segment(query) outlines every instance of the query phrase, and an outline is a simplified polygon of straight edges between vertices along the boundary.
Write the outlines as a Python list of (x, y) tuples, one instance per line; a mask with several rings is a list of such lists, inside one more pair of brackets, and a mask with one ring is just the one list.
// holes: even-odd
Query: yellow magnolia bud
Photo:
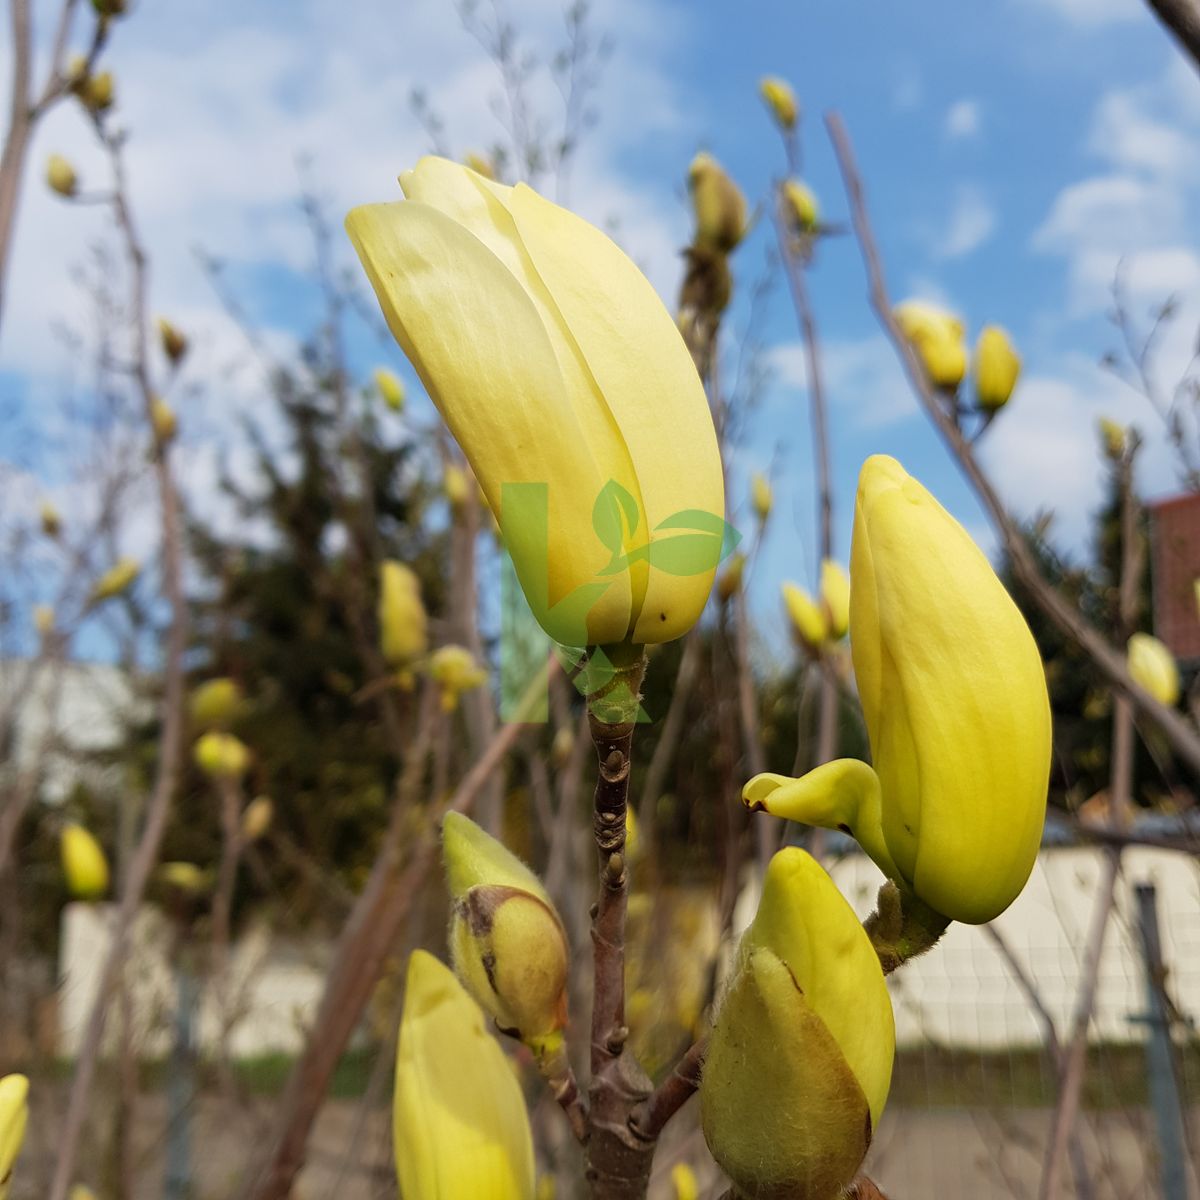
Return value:
[(47, 605), (36, 605), (33, 611), (33, 616), (35, 627), (40, 635), (44, 637), (53, 631), (55, 623), (55, 614), (53, 608)]
[(459, 509), (466, 503), (470, 493), (470, 485), (464, 470), (451, 463), (445, 466), (443, 476), (443, 491), (452, 508)]
[(422, 601), (419, 579), (410, 568), (394, 560), (386, 560), (380, 567), (380, 591), (377, 613), (380, 630), (380, 649), (386, 662), (392, 667), (403, 667), (425, 654), (427, 647), (427, 615)]
[(792, 87), (784, 80), (777, 77), (764, 77), (760, 83), (760, 93), (778, 123), (784, 130), (789, 131), (795, 127), (798, 117), (798, 106)]
[(140, 562), (131, 558), (123, 557), (98, 579), (91, 592), (91, 604), (99, 603), (123, 594), (137, 578), (141, 569)]
[(173, 364), (178, 364), (187, 353), (188, 341), (185, 335), (165, 317), (159, 317), (156, 321), (162, 347), (169, 361)]
[(1114, 461), (1120, 460), (1125, 454), (1127, 432), (1125, 427), (1105, 417), (1101, 417), (1098, 421), (1098, 427), (1106, 455)]
[[(522, 185), (507, 188), (446, 160), (428, 157), (400, 178), (407, 201), (355, 209), (346, 226), (380, 300), (386, 317), (464, 453), (494, 514), (532, 610), (552, 638), (566, 645), (667, 642), (690, 630), (705, 606), (721, 550), (724, 504), (722, 471), (711, 414), (691, 356), (660, 298), (632, 262), (600, 231)], [(703, 520), (704, 535), (683, 527), (683, 514)], [(674, 553), (699, 546), (697, 555)]]
[(471, 652), (464, 647), (452, 644), (438, 648), (430, 657), (428, 666), (429, 676), (440, 686), (442, 707), (447, 713), (456, 710), (461, 693), (483, 685), (487, 680), (487, 672), (477, 664)]
[(84, 106), (94, 113), (104, 112), (111, 108), (115, 100), (115, 83), (113, 73), (107, 70), (86, 77), (78, 87), (78, 93)]
[(109, 884), (109, 868), (104, 852), (95, 837), (82, 826), (75, 823), (68, 823), (63, 826), (60, 843), (61, 863), (68, 891), (75, 899), (88, 900), (98, 899), (107, 892)]
[(57, 538), (61, 531), (61, 518), (55, 506), (48, 501), (43, 501), (40, 506), (39, 514), (42, 531), (47, 537)]
[(850, 579), (843, 567), (835, 561), (827, 559), (821, 565), (820, 587), (821, 597), (827, 618), (830, 638), (835, 640), (844, 637), (849, 628), (850, 606)]
[(274, 808), (273, 802), (269, 796), (262, 795), (253, 799), (243, 812), (241, 822), (241, 835), (246, 842), (255, 842), (267, 833), (273, 820)]
[(782, 186), (785, 219), (794, 232), (801, 234), (811, 234), (817, 230), (819, 223), (819, 208), (815, 195), (809, 187), (799, 180), (789, 179)]
[(247, 746), (231, 734), (213, 731), (204, 734), (196, 742), (193, 751), (193, 760), (202, 772), (212, 778), (236, 779), (241, 777), (249, 767), (251, 755)]
[(701, 1123), (711, 1153), (742, 1194), (766, 1200), (828, 1200), (839, 1195), (858, 1170), (882, 1114), (890, 1084), (895, 1038), (891, 1005), (877, 955), (857, 917), (822, 868), (803, 850), (791, 847), (776, 854), (767, 868), (758, 914), (741, 941), (732, 980), (713, 1027), (700, 1087)]
[(487, 179), (494, 181), (497, 177), (494, 165), (490, 158), (474, 152), (468, 152), (464, 160), (467, 167)]
[(465, 816), (451, 812), (443, 820), (443, 851), (448, 883), (454, 903), (450, 940), (455, 969), (466, 987), (503, 1030), (514, 1031), (524, 1041), (541, 1050), (558, 1045), (567, 1016), (568, 951), (565, 933), (552, 901), (535, 874), (501, 844)]
[(88, 70), (88, 57), (80, 53), (73, 53), (69, 57), (65, 73), (65, 77), (73, 91), (78, 91), (87, 78)]
[(520, 1085), (497, 1041), (487, 1031), (479, 1008), (443, 963), (419, 949), (410, 956), (397, 1051), (393, 1116), (395, 1159), (401, 1194), (409, 1200), (534, 1200), (534, 1162), (531, 1133)]
[(743, 194), (712, 155), (702, 152), (696, 155), (689, 167), (688, 184), (692, 198), (696, 227), (694, 242), (698, 248), (728, 253), (733, 250), (743, 238), (748, 226), (747, 205)]
[(119, 16), (125, 13), (127, 8), (127, 0), (92, 0), (93, 8), (99, 16), (109, 18)]
[(560, 769), (566, 766), (573, 754), (575, 743), (575, 736), (571, 729), (564, 725), (557, 730), (552, 743), (551, 752), (552, 759), (556, 767)]
[(47, 161), (46, 174), (46, 180), (50, 188), (59, 195), (68, 198), (74, 197), (78, 190), (78, 178), (74, 168), (66, 158), (57, 154), (52, 154)]
[(751, 482), (751, 493), (754, 510), (760, 522), (765, 522), (769, 516), (773, 506), (773, 492), (767, 477), (757, 472), (752, 475)]
[(940, 388), (955, 389), (962, 380), (967, 370), (967, 356), (962, 322), (954, 315), (932, 305), (910, 300), (896, 306), (894, 316), (902, 331), (915, 350), (931, 381)]
[(208, 891), (213, 883), (211, 873), (190, 862), (180, 861), (169, 861), (159, 865), (155, 871), (155, 878), (161, 883), (188, 895), (198, 896)]
[(806, 590), (793, 583), (783, 583), (782, 590), (784, 604), (796, 635), (804, 646), (816, 652), (828, 640), (829, 632), (826, 614)]
[(399, 412), (403, 410), (405, 399), (405, 390), (402, 382), (396, 374), (389, 370), (381, 367), (374, 370), (374, 380), (376, 388), (387, 407), (393, 411)]
[(673, 1165), (670, 1176), (675, 1200), (698, 1200), (699, 1194), (699, 1185), (694, 1171), (688, 1164), (681, 1162)]
[(729, 559), (724, 569), (718, 577), (717, 586), (718, 597), (723, 602), (727, 602), (741, 589), (746, 559), (742, 552), (736, 551)]
[(68, 1200), (97, 1200), (96, 1194), (91, 1189), (84, 1185), (80, 1184), (72, 1185), (72, 1187), (68, 1193)]
[(1021, 360), (1015, 349), (1007, 332), (998, 326), (988, 325), (981, 331), (976, 344), (974, 358), (974, 374), (977, 405), (983, 411), (996, 411), (1007, 403), (1015, 387), (1021, 368)]
[(1171, 652), (1163, 642), (1149, 634), (1135, 633), (1129, 640), (1127, 647), (1128, 668), (1135, 681), (1165, 706), (1173, 706), (1178, 702), (1181, 689), (1179, 669)]
[(160, 444), (168, 443), (175, 437), (178, 425), (176, 414), (169, 404), (160, 397), (156, 396), (151, 400), (151, 422), (155, 437)]
[(204, 682), (193, 690), (190, 702), (190, 714), (193, 725), (202, 729), (225, 727), (239, 715), (243, 702), (243, 691), (236, 681), (227, 677), (219, 677)]
[(863, 465), (857, 496), (851, 560), (850, 641), (856, 676), (875, 768), (847, 758), (823, 765), (797, 781), (774, 775), (756, 776), (743, 790), (745, 803), (783, 817), (850, 832), (886, 874), (946, 918), (976, 924), (992, 920), (1019, 895), (1033, 867), (1044, 823), (1051, 748), (1050, 711), (1042, 662), (1028, 626), (986, 559), (963, 528), (893, 458), (874, 456)]
[(28, 1078), (20, 1074), (10, 1074), (0, 1078), (0, 1200), (7, 1200), (15, 1163), (23, 1144), (28, 1118)]

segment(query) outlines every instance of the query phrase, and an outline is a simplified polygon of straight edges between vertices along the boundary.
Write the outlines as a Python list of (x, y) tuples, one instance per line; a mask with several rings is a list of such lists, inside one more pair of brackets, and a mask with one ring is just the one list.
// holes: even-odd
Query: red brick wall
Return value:
[(1195, 580), (1200, 577), (1200, 494), (1189, 494), (1151, 505), (1151, 541), (1154, 632), (1181, 661), (1200, 660), (1200, 620), (1195, 592)]

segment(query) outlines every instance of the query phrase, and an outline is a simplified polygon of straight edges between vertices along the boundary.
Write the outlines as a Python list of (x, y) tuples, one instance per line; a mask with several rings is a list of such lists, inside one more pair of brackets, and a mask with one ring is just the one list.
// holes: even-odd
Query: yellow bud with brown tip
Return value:
[(782, 594), (786, 610), (791, 622), (793, 631), (802, 645), (814, 652), (819, 651), (829, 638), (828, 618), (822, 608), (805, 589), (793, 583), (782, 584)]
[(240, 713), (243, 703), (242, 689), (236, 681), (227, 677), (218, 677), (203, 682), (193, 690), (190, 701), (190, 714), (193, 725), (201, 729), (221, 728), (232, 722)]
[(1127, 658), (1129, 670), (1135, 681), (1163, 705), (1172, 707), (1178, 702), (1181, 690), (1179, 669), (1171, 652), (1164, 643), (1154, 636), (1144, 633), (1135, 633), (1129, 640), (1127, 648)]
[(242, 838), (247, 842), (255, 842), (267, 833), (271, 825), (274, 813), (273, 801), (269, 796), (261, 795), (252, 800), (243, 812), (240, 826)]
[(193, 760), (203, 773), (214, 779), (239, 779), (250, 766), (251, 755), (247, 746), (232, 734), (213, 731), (205, 734), (197, 740), (193, 750)]
[(405, 390), (402, 382), (395, 373), (385, 368), (380, 367), (375, 370), (374, 375), (375, 386), (387, 407), (395, 412), (401, 412), (404, 406), (405, 398)]
[(932, 383), (941, 389), (954, 390), (961, 382), (967, 370), (967, 356), (962, 321), (953, 314), (934, 305), (909, 299), (894, 308), (894, 317), (902, 332), (915, 351)]
[(568, 949), (564, 929), (548, 894), (535, 874), (500, 843), (465, 816), (451, 812), (443, 820), (443, 856), (454, 908), (449, 940), (456, 972), (479, 1004), (495, 1019), (498, 1025), (541, 1052), (560, 1043), (567, 1016)]
[(385, 560), (380, 569), (380, 591), (377, 612), (380, 634), (380, 650), (389, 667), (404, 668), (427, 651), (427, 614), (421, 598), (420, 580), (410, 568), (396, 560)]
[(821, 565), (820, 588), (821, 598), (827, 619), (829, 636), (835, 640), (845, 637), (849, 627), (850, 613), (850, 579), (845, 569), (834, 560), (824, 559)]
[(82, 900), (97, 900), (107, 892), (109, 884), (109, 868), (105, 854), (98, 841), (87, 829), (76, 823), (68, 823), (63, 826), (60, 842), (61, 865), (68, 890), (74, 898)]
[(814, 193), (807, 185), (797, 179), (788, 179), (782, 186), (782, 195), (784, 203), (784, 215), (788, 225), (796, 234), (811, 234), (817, 231), (820, 219), (818, 204)]
[(974, 356), (974, 374), (977, 406), (985, 412), (994, 412), (1007, 404), (1017, 383), (1021, 368), (1021, 361), (1007, 332), (999, 326), (989, 325), (982, 330), (977, 341)]
[(742, 588), (746, 558), (742, 552), (736, 551), (729, 559), (717, 580), (717, 593), (719, 598), (723, 603), (728, 601)]
[(178, 420), (174, 411), (168, 403), (159, 396), (153, 396), (150, 407), (150, 415), (151, 423), (156, 440), (161, 445), (165, 445), (174, 439), (178, 428)]
[(76, 88), (81, 101), (88, 110), (94, 113), (101, 113), (111, 108), (115, 101), (115, 80), (111, 71), (106, 70), (86, 77)]
[(137, 560), (127, 557), (123, 557), (98, 579), (93, 588), (90, 597), (91, 603), (96, 604), (121, 595), (128, 589), (140, 574), (141, 566)]
[(762, 79), (760, 83), (760, 94), (770, 110), (774, 118), (783, 130), (790, 131), (795, 127), (798, 117), (798, 105), (793, 89), (786, 81), (778, 77), (769, 76)]
[(28, 1080), (26, 1076), (13, 1073), (0, 1078), (0, 1200), (6, 1200), (16, 1161), (23, 1144), (28, 1120)]
[(47, 161), (46, 172), (46, 180), (48, 185), (55, 193), (66, 198), (73, 198), (78, 192), (78, 177), (72, 164), (64, 157), (58, 154), (52, 154)]
[(763, 474), (756, 472), (751, 477), (751, 496), (754, 509), (759, 522), (765, 522), (771, 513), (773, 505), (773, 491), (769, 481)]
[(35, 628), (42, 637), (46, 637), (54, 630), (55, 622), (55, 614), (53, 608), (47, 605), (36, 605), (33, 611), (33, 617)]
[(792, 847), (777, 853), (768, 866), (757, 916), (741, 940), (731, 983), (717, 1013), (700, 1086), (701, 1123), (710, 1151), (742, 1195), (760, 1200), (833, 1200), (850, 1183), (862, 1162), (887, 1100), (894, 1052), (894, 1020), (884, 978), (875, 950), (856, 916), (823, 869), (804, 851)]
[(442, 708), (447, 712), (453, 712), (458, 706), (460, 694), (480, 686), (487, 681), (487, 672), (478, 664), (470, 651), (462, 646), (452, 644), (438, 648), (430, 657), (428, 665), (429, 676), (440, 687)]
[(694, 241), (698, 248), (728, 253), (733, 250), (743, 238), (748, 226), (747, 206), (744, 195), (712, 155), (702, 152), (695, 156), (689, 168), (688, 185), (692, 198), (696, 227)]
[(50, 501), (42, 501), (39, 510), (39, 517), (42, 531), (48, 538), (57, 538), (61, 531), (61, 517), (55, 506)]
[(159, 317), (156, 322), (163, 350), (170, 362), (174, 365), (178, 364), (186, 354), (188, 349), (188, 339), (174, 324), (164, 317)]

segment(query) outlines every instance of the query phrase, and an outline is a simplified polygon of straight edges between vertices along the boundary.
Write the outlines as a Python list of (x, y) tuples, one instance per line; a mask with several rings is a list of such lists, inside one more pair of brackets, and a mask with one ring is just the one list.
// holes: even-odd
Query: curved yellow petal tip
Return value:
[(742, 790), (742, 799), (744, 804), (753, 811), (764, 810), (766, 806), (767, 798), (778, 789), (793, 781), (790, 777), (769, 773), (763, 773), (752, 778), (744, 786)]

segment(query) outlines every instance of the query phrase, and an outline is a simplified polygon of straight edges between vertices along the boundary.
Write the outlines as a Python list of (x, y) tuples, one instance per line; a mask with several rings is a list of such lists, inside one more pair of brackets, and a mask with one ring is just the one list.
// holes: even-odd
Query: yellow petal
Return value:
[(405, 1200), (534, 1200), (534, 1165), (531, 1135), (521, 1090), (501, 1048), (485, 1029), (482, 1012), (461, 987), (451, 971), (426, 952), (417, 950), (410, 959), (397, 1055), (393, 1118), (396, 1168)]
[(22, 1074), (9, 1074), (0, 1079), (0, 1200), (6, 1200), (15, 1162), (23, 1144), (28, 1118), (28, 1079)]

